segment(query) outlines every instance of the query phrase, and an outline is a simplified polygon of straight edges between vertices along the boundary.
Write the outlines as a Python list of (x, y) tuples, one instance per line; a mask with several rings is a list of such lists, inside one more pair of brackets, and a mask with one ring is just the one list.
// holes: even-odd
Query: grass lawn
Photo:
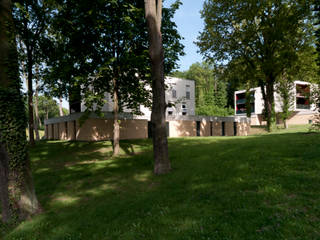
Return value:
[(191, 239), (202, 240), (217, 239), (221, 240), (242, 239), (248, 240), (267, 239), (277, 240), (282, 239), (320, 239), (320, 135), (306, 132), (306, 126), (287, 130), (281, 130), (274, 134), (256, 135), (245, 137), (198, 137), (169, 139), (169, 150), (173, 171), (169, 175), (157, 177), (152, 174), (151, 140), (121, 141), (123, 156), (111, 159), (111, 147), (109, 142), (88, 143), (84, 142), (72, 142), (42, 141), (30, 151), (37, 194), (45, 212), (15, 227), (0, 225), (0, 239), (33, 240), (39, 239), (52, 240), (66, 239), (71, 240), (104, 240), (125, 239), (129, 240), (148, 239), (156, 240), (179, 239), (184, 240)]

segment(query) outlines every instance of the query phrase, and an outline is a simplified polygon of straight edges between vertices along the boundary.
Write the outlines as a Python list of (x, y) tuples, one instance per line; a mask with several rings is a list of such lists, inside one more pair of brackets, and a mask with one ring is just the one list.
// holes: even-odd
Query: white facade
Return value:
[[(170, 105), (166, 108), (166, 116), (176, 116), (191, 115), (195, 115), (195, 84), (194, 80), (189, 80), (172, 77), (165, 77), (165, 83), (167, 87), (165, 94), (166, 103)], [(105, 98), (106, 102), (102, 108), (102, 111), (107, 112), (113, 112), (113, 103), (112, 98), (110, 93), (105, 93)], [(140, 109), (144, 117), (150, 119), (151, 115), (151, 109), (150, 109), (142, 105), (141, 104)], [(83, 101), (81, 103), (81, 112), (85, 111), (86, 108)], [(131, 109), (124, 109), (123, 112), (131, 112)]]
[[(292, 98), (292, 103), (290, 111), (296, 112), (296, 113), (301, 115), (305, 114), (314, 114), (316, 111), (316, 105), (310, 102), (310, 96), (313, 90), (317, 86), (308, 82), (300, 81), (294, 81), (292, 92), (293, 100)], [(249, 90), (252, 92), (252, 99), (251, 104), (252, 114), (253, 118), (254, 116), (262, 114), (264, 107), (264, 103), (261, 88), (257, 87)], [(235, 115), (246, 115), (245, 104), (246, 100), (242, 97), (246, 94), (246, 90), (241, 90), (234, 93), (234, 97)], [(275, 104), (275, 112), (282, 112), (282, 101), (280, 96), (276, 90), (274, 94)]]

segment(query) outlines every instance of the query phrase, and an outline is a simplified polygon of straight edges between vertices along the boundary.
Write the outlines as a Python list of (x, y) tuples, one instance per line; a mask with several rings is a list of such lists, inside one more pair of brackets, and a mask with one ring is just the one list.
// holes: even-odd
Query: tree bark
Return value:
[[(38, 213), (41, 209), (36, 197), (30, 169), (30, 162), (27, 151), (27, 146), (25, 129), (26, 125), (25, 112), (24, 104), (20, 90), (21, 89), (19, 77), (19, 73), (17, 53), (14, 30), (14, 25), (12, 17), (12, 7), (11, 0), (0, 0), (0, 107), (1, 111), (0, 118), (0, 130), (1, 134), (0, 138), (1, 152), (2, 155), (7, 153), (8, 164), (9, 168), (8, 175), (8, 188), (2, 188), (1, 196), (5, 195), (7, 190), (12, 201), (11, 207), (15, 208), (14, 211), (19, 213), (20, 218), (26, 218), (34, 214)], [(2, 160), (6, 157), (1, 157), (1, 164), (6, 163)], [(2, 205), (8, 203), (2, 201)], [(2, 170), (7, 167), (1, 167)], [(2, 174), (7, 174), (3, 172)]]
[(288, 129), (288, 127), (287, 120), (285, 119), (283, 120), (284, 124), (284, 128), (287, 129)]
[(38, 103), (38, 91), (39, 85), (38, 87), (39, 81), (39, 67), (37, 66), (36, 72), (37, 70), (36, 82), (35, 97), (34, 108), (35, 114), (34, 129), (35, 127), (36, 140), (38, 141), (40, 140), (39, 131), (39, 124), (40, 120), (39, 120)]
[(147, 22), (149, 41), (149, 53), (151, 61), (152, 89), (153, 97), (152, 112), (151, 117), (153, 136), (154, 165), (154, 174), (165, 174), (171, 171), (171, 165), (168, 154), (168, 146), (166, 130), (166, 123), (165, 110), (166, 106), (165, 97), (164, 70), (164, 54), (163, 50), (161, 29), (162, 11), (162, 0), (145, 0), (145, 14)]
[(35, 144), (34, 139), (34, 126), (33, 107), (33, 74), (32, 70), (33, 64), (32, 52), (31, 45), (30, 47), (28, 43), (27, 46), (27, 58), (28, 64), (27, 62), (28, 81), (28, 108), (29, 114), (28, 112), (29, 120), (29, 139), (30, 145), (34, 145)]
[(0, 142), (0, 195), (2, 214), (2, 221), (6, 223), (10, 221), (10, 207), (9, 200), (8, 183), (8, 179), (9, 165), (8, 167), (9, 160), (7, 152), (4, 146)]
[(59, 100), (59, 110), (60, 116), (64, 116), (62, 104), (62, 98), (60, 95)]
[(113, 105), (114, 124), (113, 137), (113, 156), (117, 156), (119, 153), (120, 149), (120, 145), (119, 141), (120, 137), (120, 129), (118, 116), (119, 110), (119, 102), (117, 88), (117, 82), (115, 78), (113, 78), (113, 100), (114, 104)]
[(275, 82), (272, 76), (269, 76), (269, 78), (266, 85), (266, 96), (265, 107), (267, 118), (267, 129), (270, 133), (275, 124), (275, 119), (274, 100), (274, 82)]

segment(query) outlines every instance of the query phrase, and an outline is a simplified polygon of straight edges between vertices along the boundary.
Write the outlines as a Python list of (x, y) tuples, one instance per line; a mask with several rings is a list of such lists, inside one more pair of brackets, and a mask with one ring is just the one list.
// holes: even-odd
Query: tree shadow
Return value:
[(318, 226), (320, 177), (318, 173), (320, 169), (319, 155), (320, 151), (319, 136), (300, 133), (241, 137), (190, 137), (182, 139), (175, 138), (169, 139), (169, 152), (173, 168), (173, 172), (165, 176), (157, 177), (152, 174), (152, 160), (151, 141), (124, 141), (120, 143), (127, 151), (141, 154), (125, 155), (113, 158), (101, 149), (111, 144), (102, 143), (60, 143), (56, 142), (44, 143), (31, 153), (37, 192), (45, 212), (31, 221), (23, 223), (9, 235), (7, 239), (167, 239), (282, 239), (299, 236), (303, 239), (316, 239)]

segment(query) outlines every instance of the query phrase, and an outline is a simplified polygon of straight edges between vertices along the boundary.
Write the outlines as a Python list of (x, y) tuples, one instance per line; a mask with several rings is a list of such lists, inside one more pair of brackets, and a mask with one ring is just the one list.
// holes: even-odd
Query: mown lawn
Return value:
[(103, 240), (126, 239), (130, 240), (147, 239), (198, 239), (217, 239), (221, 240), (238, 239), (252, 240), (263, 239), (320, 239), (320, 135), (306, 132), (306, 126), (270, 134), (241, 137), (221, 137), (169, 139), (169, 148), (173, 171), (169, 175), (157, 177), (152, 174), (152, 163), (151, 140), (121, 141), (124, 156), (112, 159), (110, 153), (111, 147), (109, 142), (88, 143), (84, 142), (42, 142), (31, 150), (35, 184), (39, 199), (44, 209), (44, 213), (15, 227), (0, 225), (0, 231), (8, 233), (4, 239), (56, 240), (65, 239)]

